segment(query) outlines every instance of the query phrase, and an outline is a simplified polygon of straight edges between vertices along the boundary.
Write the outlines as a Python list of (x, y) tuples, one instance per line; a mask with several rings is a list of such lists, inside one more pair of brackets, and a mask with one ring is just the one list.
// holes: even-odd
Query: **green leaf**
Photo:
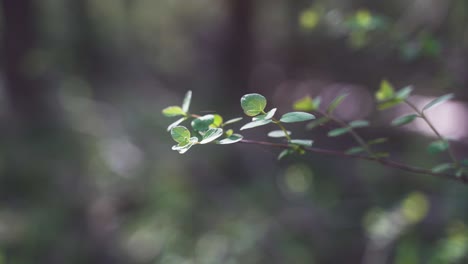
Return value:
[(428, 152), (432, 154), (436, 154), (447, 150), (449, 148), (449, 144), (448, 141), (444, 140), (439, 140), (432, 142), (428, 147)]
[(233, 133), (233, 131), (234, 130), (230, 129), (225, 132), (225, 133), (227, 137), (230, 137)]
[(168, 126), (167, 131), (170, 131), (173, 127), (177, 126), (188, 118), (185, 117), (183, 117), (179, 119)]
[(379, 104), (378, 105), (378, 110), (383, 110), (394, 107), (395, 106), (402, 103), (403, 101), (402, 99), (398, 98), (394, 98), (387, 101), (383, 102)]
[(315, 119), (315, 116), (309, 113), (303, 112), (292, 112), (284, 114), (281, 118), (280, 121), (280, 122), (289, 123), (306, 121), (310, 120)]
[(330, 131), (329, 131), (327, 135), (330, 137), (334, 137), (342, 135), (347, 133), (352, 129), (349, 127), (343, 127), (345, 128), (340, 128), (334, 129)]
[(177, 106), (170, 106), (162, 110), (163, 115), (168, 116), (166, 117), (184, 116), (186, 115), (186, 113), (181, 107)]
[(454, 168), (454, 165), (451, 163), (441, 163), (443, 164), (439, 164), (432, 168), (431, 171), (435, 173), (441, 173), (449, 170)]
[(374, 139), (367, 142), (368, 145), (374, 145), (383, 143), (389, 140), (387, 139), (389, 138), (376, 138), (378, 139)]
[(312, 130), (314, 128), (324, 124), (330, 121), (331, 120), (327, 117), (320, 117), (320, 118), (311, 122), (307, 124), (306, 129), (308, 130)]
[(255, 116), (263, 112), (266, 106), (267, 102), (265, 97), (261, 95), (256, 93), (251, 93), (253, 94), (248, 94), (244, 95), (241, 99), (241, 106), (244, 111), (245, 114), (249, 116)]
[[(269, 138), (270, 137), (275, 138), (286, 137), (286, 135), (284, 131), (282, 130), (275, 130), (268, 133)], [(287, 131), (287, 135), (291, 135), (291, 132), (289, 131)]]
[(267, 113), (263, 115), (259, 115), (257, 116), (252, 118), (252, 121), (256, 121), (261, 120), (272, 119), (277, 110), (277, 108), (274, 108), (272, 109)]
[(237, 117), (239, 118), (234, 118), (227, 121), (223, 124), (223, 126), (235, 123), (240, 121), (244, 118), (240, 117)]
[(456, 171), (455, 176), (457, 177), (461, 177), (468, 172), (467, 171), (465, 168), (460, 168)]
[(286, 150), (281, 151), (277, 158), (279, 160), (280, 160), (289, 155), (295, 152), (293, 152), (293, 151), (289, 149), (284, 149)]
[(410, 95), (413, 90), (413, 88), (412, 86), (408, 86), (399, 90), (395, 95), (395, 97), (402, 100), (406, 100)]
[(200, 144), (206, 144), (211, 142), (223, 135), (223, 129), (219, 128), (212, 128), (208, 130), (207, 130), (203, 136), (202, 141), (201, 139)]
[(243, 138), (243, 136), (239, 134), (232, 134), (232, 135), (219, 141), (218, 144), (231, 144), (236, 143), (242, 140)]
[(313, 99), (309, 96), (306, 96), (296, 101), (293, 105), (293, 109), (299, 111), (313, 111), (318, 109), (320, 105), (321, 100), (320, 97), (315, 97), (317, 98)]
[(298, 145), (302, 146), (311, 147), (313, 143), (313, 140), (299, 139), (294, 139), (289, 142), (292, 144)]
[(188, 90), (184, 98), (182, 106), (182, 110), (186, 113), (190, 110), (189, 109), (191, 101), (192, 95), (192, 91)]
[(341, 94), (332, 101), (327, 110), (327, 113), (331, 114), (343, 101), (348, 95), (349, 94)]
[(380, 102), (389, 100), (393, 98), (394, 96), (394, 89), (392, 85), (387, 80), (383, 80), (380, 85), (380, 87), (378, 91), (376, 92), (375, 96), (378, 102), (379, 101)]
[(209, 114), (197, 118), (192, 121), (191, 124), (193, 128), (194, 129), (198, 131), (204, 131), (208, 130), (210, 125), (213, 124), (215, 116), (211, 114)]
[(410, 123), (414, 121), (418, 116), (417, 114), (408, 114), (410, 115), (405, 115), (397, 118), (395, 119), (391, 122), (392, 126), (402, 126)]
[(190, 141), (183, 143), (185, 144), (174, 145), (172, 148), (172, 149), (177, 151), (181, 154), (183, 154), (189, 150), (192, 146), (198, 142), (198, 138), (194, 137), (193, 137), (188, 140)]
[(430, 102), (423, 107), (422, 111), (424, 111), (439, 105), (440, 104), (445, 102), (446, 101), (451, 100), (454, 96), (454, 94), (449, 94), (442, 96), (435, 99)]
[(211, 128), (215, 128), (220, 127), (223, 123), (223, 119), (221, 115), (217, 114), (216, 115), (215, 113), (213, 122), (210, 126)]
[(369, 122), (365, 120), (356, 120), (351, 122), (350, 121), (349, 126), (350, 126), (354, 128), (366, 127), (369, 126)]
[(243, 130), (252, 128), (265, 125), (270, 123), (273, 121), (270, 119), (265, 120), (261, 119), (263, 120), (254, 121), (246, 124), (239, 129), (242, 130)]
[(377, 152), (379, 153), (375, 153), (374, 156), (378, 158), (384, 158), (389, 157), (390, 154), (386, 152)]
[(176, 126), (171, 129), (171, 135), (175, 142), (176, 141), (178, 143), (183, 145), (189, 142), (191, 134), (189, 130), (186, 127), (182, 126)]
[(349, 149), (344, 153), (349, 154), (355, 154), (360, 153), (365, 151), (365, 149), (361, 147), (353, 147)]

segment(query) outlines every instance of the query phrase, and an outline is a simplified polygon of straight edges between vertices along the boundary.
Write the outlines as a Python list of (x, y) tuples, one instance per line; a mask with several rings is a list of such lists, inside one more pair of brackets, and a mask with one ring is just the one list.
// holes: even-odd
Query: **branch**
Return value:
[[(416, 174), (428, 175), (450, 180), (462, 183), (468, 185), (468, 180), (464, 177), (458, 177), (452, 174), (440, 173), (435, 173), (430, 170), (425, 169), (411, 166), (388, 159), (384, 159), (375, 157), (367, 156), (346, 154), (346, 153), (339, 151), (318, 148), (310, 147), (303, 147), (303, 149), (310, 152), (315, 153), (354, 159), (366, 160), (374, 162), (379, 163), (384, 166), (394, 168), (411, 173)], [(290, 145), (286, 144), (252, 140), (242, 139), (240, 143), (248, 144), (261, 145), (272, 147), (287, 149), (291, 147)]]

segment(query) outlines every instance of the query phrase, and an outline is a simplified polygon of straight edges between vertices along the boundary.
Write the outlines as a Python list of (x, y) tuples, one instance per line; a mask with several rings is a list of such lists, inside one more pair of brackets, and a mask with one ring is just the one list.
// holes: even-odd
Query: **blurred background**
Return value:
[[(0, 141), (0, 264), (59, 263), (162, 263), (166, 264), (343, 263), (468, 263), (468, 188), (460, 184), (427, 176), (413, 175), (367, 162), (311, 154), (277, 161), (278, 150), (267, 147), (240, 144), (195, 146), (184, 156), (170, 149), (174, 143), (165, 129), (173, 120), (162, 117), (161, 110), (167, 106), (180, 104), (186, 91), (193, 90), (192, 112), (197, 113), (216, 111), (226, 118), (242, 116), (239, 100), (244, 93), (257, 92), (269, 98), (267, 109), (278, 107), (278, 114), (290, 111), (294, 101), (306, 95), (322, 97), (325, 105), (342, 91), (350, 94), (336, 114), (343, 120), (369, 119), (373, 126), (359, 131), (365, 138), (389, 137), (390, 141), (380, 147), (395, 159), (426, 168), (447, 160), (446, 155), (426, 155), (427, 144), (435, 138), (423, 123), (415, 123), (396, 130), (388, 125), (393, 117), (412, 111), (404, 106), (378, 113), (373, 98), (381, 80), (386, 78), (399, 88), (411, 84), (415, 86), (414, 104), (421, 105), (437, 96), (453, 92), (457, 99), (430, 111), (430, 117), (443, 134), (452, 139), (456, 156), (467, 157), (468, 136), (468, 2), (464, 0), (375, 1), (371, 0), (67, 0), (1, 0)], [(354, 145), (350, 137), (327, 139), (325, 128), (307, 132), (300, 123), (290, 128), (303, 138), (315, 139), (315, 146), (342, 150)], [(248, 139), (265, 140), (268, 127), (242, 133)]]

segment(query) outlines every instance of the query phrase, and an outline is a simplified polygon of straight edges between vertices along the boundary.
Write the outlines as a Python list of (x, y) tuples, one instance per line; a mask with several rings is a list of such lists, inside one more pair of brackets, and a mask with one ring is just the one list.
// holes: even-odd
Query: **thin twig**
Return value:
[[(435, 173), (430, 170), (411, 166), (388, 159), (359, 155), (354, 155), (348, 154), (344, 152), (312, 147), (303, 147), (303, 149), (312, 153), (315, 153), (340, 157), (347, 158), (365, 160), (372, 161), (388, 167), (395, 168), (404, 171), (416, 174), (420, 174), (429, 175), (445, 179), (456, 181), (464, 184), (468, 184), (468, 181), (463, 177), (458, 177), (452, 174), (440, 173)], [(261, 145), (280, 148), (287, 149), (291, 147), (291, 145), (286, 144), (252, 140), (242, 139), (240, 143), (250, 144)]]

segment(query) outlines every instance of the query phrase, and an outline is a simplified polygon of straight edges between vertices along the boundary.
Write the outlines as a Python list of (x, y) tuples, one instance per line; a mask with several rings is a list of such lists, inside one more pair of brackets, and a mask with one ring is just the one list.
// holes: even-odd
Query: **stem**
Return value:
[(348, 128), (350, 133), (352, 136), (356, 141), (365, 151), (368, 155), (376, 159), (378, 159), (373, 152), (369, 147), (362, 137), (357, 134), (353, 127), (350, 126), (346, 123), (345, 122), (334, 117), (330, 114), (322, 113), (324, 112), (318, 112), (321, 114), (325, 116), (334, 122), (345, 128)]
[(446, 141), (448, 145), (448, 153), (451, 159), (455, 166), (455, 168), (459, 168), (459, 162), (456, 158), (452, 148), (448, 140), (443, 137), (428, 118), (423, 111), (420, 111), (414, 104), (407, 100), (405, 100), (405, 103), (411, 107), (427, 124), (430, 128), (436, 135), (439, 140)]
[(286, 137), (289, 143), (291, 140), (291, 138), (286, 129), (281, 123), (280, 121), (274, 118), (272, 118), (273, 123), (277, 125), (285, 134)]
[[(452, 174), (440, 173), (435, 173), (430, 170), (425, 169), (411, 166), (391, 160), (387, 159), (383, 159), (373, 156), (354, 155), (348, 154), (344, 152), (331, 150), (312, 147), (303, 147), (303, 149), (312, 153), (316, 153), (321, 154), (341, 157), (345, 158), (349, 158), (372, 161), (372, 162), (376, 162), (384, 166), (385, 166), (416, 174), (420, 174), (429, 175), (441, 178), (459, 182), (468, 185), (468, 180), (463, 177), (458, 177)], [(261, 145), (280, 148), (287, 149), (291, 147), (287, 144), (275, 143), (243, 139), (240, 143), (248, 144)]]

